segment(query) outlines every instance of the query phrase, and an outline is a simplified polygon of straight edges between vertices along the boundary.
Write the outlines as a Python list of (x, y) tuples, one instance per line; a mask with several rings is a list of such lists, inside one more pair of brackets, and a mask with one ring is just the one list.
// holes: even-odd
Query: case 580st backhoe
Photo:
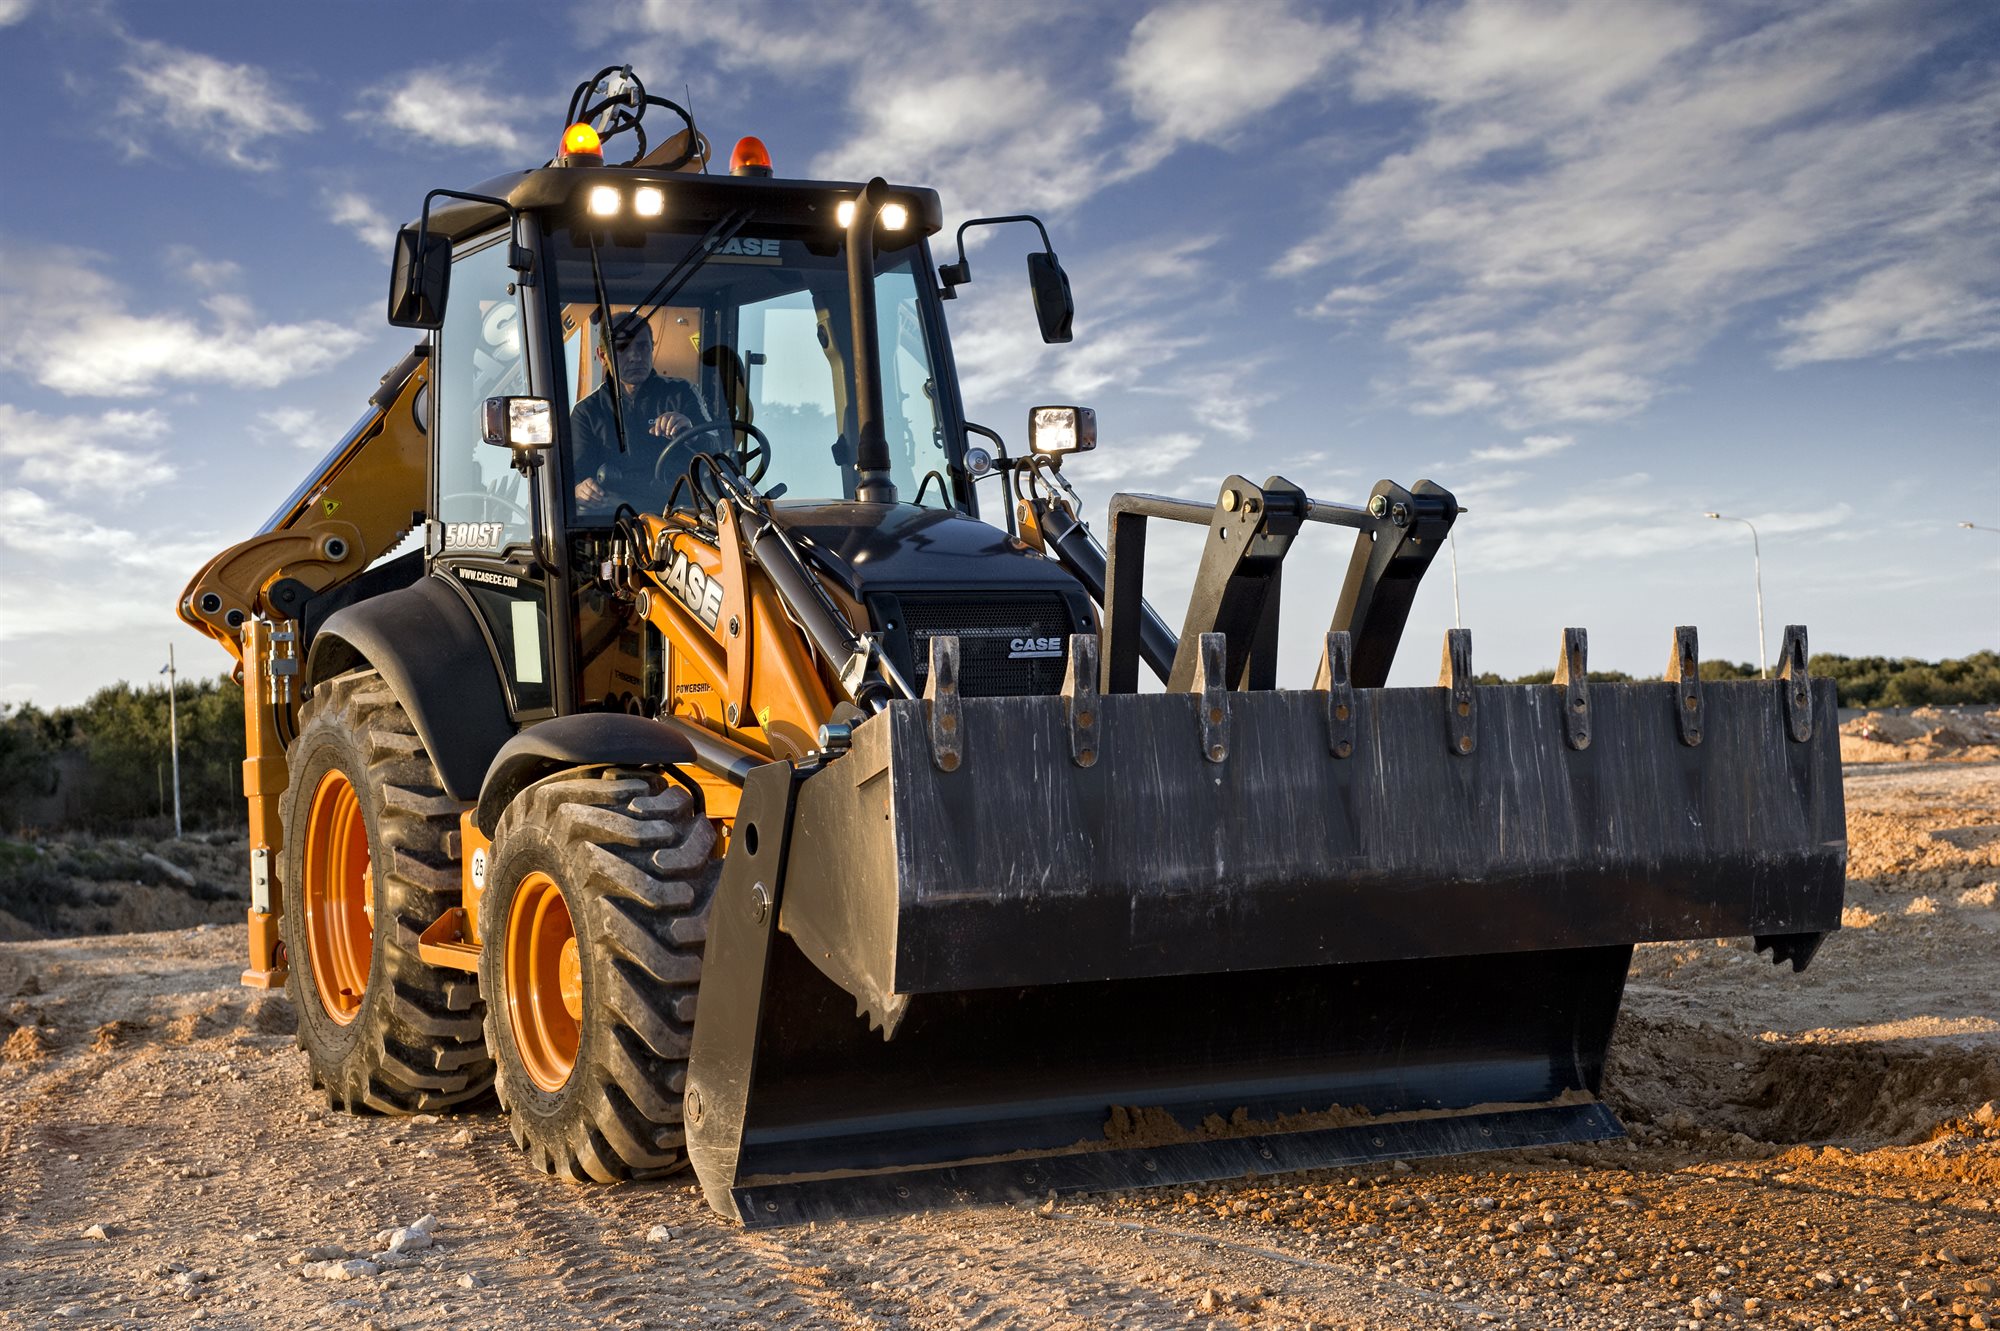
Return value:
[[(1589, 683), (1582, 631), (1565, 631), (1553, 685), (1475, 686), (1466, 634), (1448, 633), (1436, 688), (1384, 687), (1416, 586), (1460, 510), (1444, 488), (1380, 482), (1358, 507), (1315, 500), (1283, 479), (1228, 478), (1214, 503), (1117, 494), (1100, 543), (1059, 470), (1096, 432), (1082, 407), (1035, 408), (1022, 453), (964, 416), (942, 309), (971, 266), (932, 267), (940, 200), (922, 188), (781, 178), (752, 138), (721, 176), (683, 110), (613, 69), (577, 89), (557, 159), (466, 191), (434, 190), (395, 245), (390, 322), (427, 331), (350, 432), (260, 530), (198, 573), (179, 611), (237, 657), (246, 697), (252, 896), (248, 985), (288, 986), (313, 1074), (337, 1106), (430, 1111), (495, 1092), (537, 1166), (582, 1181), (693, 1169), (714, 1208), (753, 1224), (1615, 1136), (1621, 1129), (1596, 1095), (1634, 943), (1740, 934), (1800, 969), (1841, 916), (1845, 850), (1832, 683), (1807, 678), (1804, 633), (1788, 629), (1779, 680), (1701, 683), (1693, 630), (1674, 630), (1665, 683)], [(1355, 544), (1312, 688), (1276, 687), (1280, 568), (1305, 522), (1352, 528)], [(1192, 600), (1177, 634), (1143, 599), (1143, 545), (1154, 520), (1206, 530)], [(1044, 232), (1028, 271), (1043, 336), (1068, 340), (1071, 294)], [(980, 480), (1004, 489), (1005, 530), (977, 519)], [(646, 110), (679, 114), (675, 135), (648, 152)], [(624, 138), (634, 159), (606, 166), (602, 142)]]

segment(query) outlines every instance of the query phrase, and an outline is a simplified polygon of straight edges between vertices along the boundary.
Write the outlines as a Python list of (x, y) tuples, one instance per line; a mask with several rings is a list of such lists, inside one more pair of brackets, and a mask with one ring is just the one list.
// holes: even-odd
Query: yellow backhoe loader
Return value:
[[(466, 190), (434, 189), (395, 244), (388, 318), (424, 340), (382, 380), (363, 416), (256, 535), (218, 556), (192, 580), (179, 612), (237, 658), (246, 706), (252, 852), (248, 985), (288, 987), (314, 1078), (337, 1106), (395, 1114), (474, 1102), (491, 1088), (537, 1167), (578, 1181), (652, 1176), (692, 1165), (711, 1204), (748, 1224), (1134, 1186), (1602, 1137), (1621, 1131), (1596, 1097), (1633, 944), (1744, 934), (1801, 969), (1842, 911), (1843, 811), (1831, 682), (1807, 678), (1803, 630), (1789, 630), (1777, 681), (1702, 683), (1692, 629), (1675, 630), (1663, 683), (1590, 683), (1581, 630), (1567, 630), (1554, 683), (1536, 688), (1474, 684), (1469, 637), (1452, 631), (1436, 687), (1384, 686), (1419, 581), (1460, 512), (1447, 490), (1381, 481), (1361, 504), (1317, 500), (1282, 478), (1229, 477), (1213, 502), (1114, 496), (1100, 537), (1082, 522), (1064, 457), (1096, 446), (1095, 416), (1070, 405), (1035, 408), (1021, 450), (971, 422), (959, 397), (943, 302), (971, 278), (965, 235), (982, 223), (1033, 225), (1041, 247), (1027, 260), (1042, 335), (1067, 341), (1073, 300), (1043, 224), (1031, 218), (977, 218), (957, 228), (957, 259), (934, 264), (942, 207), (933, 191), (889, 182), (793, 180), (744, 137), (725, 175), (685, 110), (613, 68), (577, 88), (549, 163)], [(1307, 522), (1355, 535), (1334, 617), (1308, 689), (1276, 687), (1279, 579), (1289, 547)], [(1148, 605), (1142, 585), (1147, 525), (1172, 521), (1202, 530), (1194, 592), (1177, 631)], [(981, 488), (997, 493), (1000, 524), (979, 520)]]

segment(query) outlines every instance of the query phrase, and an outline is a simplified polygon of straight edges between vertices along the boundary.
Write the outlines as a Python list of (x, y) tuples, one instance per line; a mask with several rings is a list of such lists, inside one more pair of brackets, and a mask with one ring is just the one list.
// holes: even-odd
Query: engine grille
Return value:
[[(1067, 638), (1078, 626), (1067, 599), (1060, 592), (993, 592), (961, 590), (943, 594), (904, 594), (897, 597), (899, 625), (910, 648), (909, 675), (920, 690), (927, 682), (931, 637), (956, 634), (960, 647), (960, 692), (966, 696), (1012, 696), (1056, 693), (1064, 676)], [(1042, 640), (1031, 646), (1022, 642), (1029, 639)]]

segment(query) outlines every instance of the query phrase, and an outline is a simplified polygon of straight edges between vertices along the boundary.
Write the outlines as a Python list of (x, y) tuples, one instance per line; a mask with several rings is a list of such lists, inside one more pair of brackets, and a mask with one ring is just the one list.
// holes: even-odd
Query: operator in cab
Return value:
[[(723, 436), (710, 431), (682, 441), (696, 425), (709, 423), (710, 415), (696, 388), (685, 380), (659, 374), (654, 365), (654, 337), (648, 320), (630, 311), (614, 318), (610, 345), (611, 372), (617, 379), (615, 400), (610, 376), (576, 406), (572, 415), (574, 495), (580, 513), (608, 512), (622, 502), (641, 508), (663, 504), (674, 482), (684, 475), (697, 452), (716, 451)], [(624, 445), (622, 453), (615, 412), (623, 407)]]

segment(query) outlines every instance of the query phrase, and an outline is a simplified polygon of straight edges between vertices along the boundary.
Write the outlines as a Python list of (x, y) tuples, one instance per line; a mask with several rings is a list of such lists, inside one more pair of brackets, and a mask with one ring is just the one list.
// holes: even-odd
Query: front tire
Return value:
[(298, 1015), (298, 1045), (307, 1053), (313, 1077), (335, 1108), (398, 1113), (434, 1111), (478, 1097), (490, 1087), (493, 1069), (485, 1050), (477, 987), (471, 976), (430, 967), (418, 955), (418, 936), (461, 896), (454, 846), (459, 805), (449, 797), (407, 714), (376, 671), (359, 671), (322, 684), (307, 704), (300, 733), (289, 753), (290, 781), (282, 812), (286, 833), (279, 871), (283, 908), (280, 925), (288, 959), (288, 994)]
[(518, 1144), (539, 1169), (576, 1181), (604, 1182), (669, 1173), (686, 1165), (682, 1104), (709, 905), (720, 874), (714, 829), (688, 792), (654, 774), (570, 774), (550, 778), (517, 796), (495, 829), (492, 872), (480, 908), (482, 991), (486, 997), (486, 1035), (497, 1065), (496, 1089)]

